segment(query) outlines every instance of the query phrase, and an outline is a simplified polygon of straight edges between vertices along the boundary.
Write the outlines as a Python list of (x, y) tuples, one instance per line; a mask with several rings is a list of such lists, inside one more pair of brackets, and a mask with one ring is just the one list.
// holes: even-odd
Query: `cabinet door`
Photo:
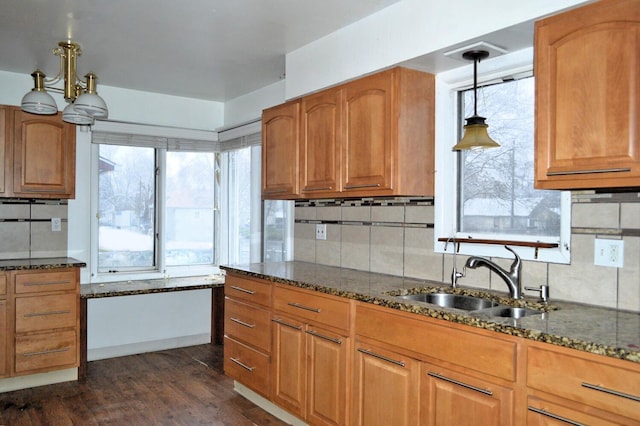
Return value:
[(419, 389), (419, 362), (407, 357), (382, 348), (362, 343), (356, 344), (354, 379), (354, 424), (371, 426), (408, 425), (419, 425), (418, 409), (419, 401), (418, 395)]
[(314, 326), (306, 326), (308, 363), (307, 370), (307, 389), (308, 411), (307, 420), (310, 424), (327, 425), (346, 425), (345, 409), (346, 403), (346, 375), (348, 338)]
[(640, 38), (640, 9), (636, 0), (602, 1), (543, 20), (536, 24), (535, 43), (536, 96), (536, 159), (535, 163), (536, 187), (544, 189), (562, 189), (640, 186)]
[(345, 124), (343, 179), (343, 192), (362, 192), (388, 189), (392, 187), (393, 142), (392, 135), (392, 96), (393, 76), (392, 72), (384, 72), (352, 82), (345, 87)]
[(0, 377), (6, 376), (8, 371), (7, 366), (7, 347), (9, 330), (7, 312), (7, 300), (3, 299), (0, 299)]
[(263, 111), (262, 122), (262, 194), (264, 199), (291, 199), (298, 195), (299, 169), (299, 118), (300, 102), (290, 102)]
[(300, 158), (301, 194), (308, 198), (333, 195), (340, 191), (341, 145), (340, 141), (342, 128), (341, 123), (341, 90), (335, 89), (305, 97), (302, 102), (302, 119), (300, 149)]
[(466, 425), (507, 426), (513, 424), (513, 390), (509, 389), (433, 365), (423, 363), (421, 378), (421, 425), (455, 426)]
[(306, 382), (305, 345), (304, 324), (286, 317), (277, 316), (273, 318), (273, 331), (272, 360), (273, 366), (272, 389), (272, 401), (300, 418), (304, 418), (305, 408)]
[(42, 198), (74, 198), (75, 194), (75, 125), (62, 122), (60, 114), (51, 116), (35, 115), (16, 110), (14, 114), (13, 185), (13, 191), (16, 196), (24, 196)]
[(603, 426), (626, 425), (638, 424), (634, 420), (619, 418), (615, 414), (602, 412), (601, 415), (597, 415), (595, 410), (585, 406), (580, 407), (580, 409), (570, 408), (563, 405), (550, 402), (545, 400), (529, 397), (527, 405), (526, 426), (555, 426), (578, 425), (596, 425)]
[(9, 158), (6, 154), (7, 147), (10, 145), (9, 140), (9, 126), (7, 121), (7, 117), (9, 113), (7, 107), (0, 107), (0, 165), (2, 165), (2, 170), (0, 173), (0, 197), (6, 193), (6, 174), (9, 167), (7, 167), (6, 159)]

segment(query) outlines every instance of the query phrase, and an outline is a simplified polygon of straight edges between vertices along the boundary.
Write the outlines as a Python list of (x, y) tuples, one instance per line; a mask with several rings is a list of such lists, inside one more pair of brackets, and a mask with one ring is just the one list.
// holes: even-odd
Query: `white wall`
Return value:
[(225, 127), (247, 122), (260, 118), (263, 109), (280, 104), (285, 102), (285, 81), (282, 80), (278, 82), (237, 98), (230, 100), (225, 103), (225, 114), (224, 123)]
[(512, 0), (487, 0), (480, 2), (473, 0), (450, 0), (444, 1), (404, 0), (288, 54), (286, 58), (286, 98), (289, 99), (369, 73), (425, 55), (438, 50), (460, 45), (471, 39), (544, 16), (581, 3), (586, 0), (543, 0), (516, 2)]

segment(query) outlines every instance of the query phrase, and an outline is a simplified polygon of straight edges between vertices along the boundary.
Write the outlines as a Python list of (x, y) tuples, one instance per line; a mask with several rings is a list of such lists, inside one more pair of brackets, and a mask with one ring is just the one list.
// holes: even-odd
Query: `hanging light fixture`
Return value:
[[(21, 105), (23, 111), (35, 114), (55, 114), (57, 110), (56, 102), (46, 89), (62, 93), (69, 104), (63, 111), (63, 120), (70, 123), (86, 125), (93, 124), (95, 118), (105, 118), (109, 115), (105, 101), (97, 94), (96, 87), (97, 76), (92, 73), (85, 74), (85, 81), (80, 80), (77, 75), (77, 57), (81, 55), (80, 45), (69, 40), (59, 42), (58, 47), (53, 49), (53, 54), (60, 57), (60, 67), (57, 75), (51, 79), (46, 79), (46, 75), (38, 69), (31, 74), (34, 79), (34, 88), (23, 97)], [(63, 80), (63, 88), (54, 87), (54, 85)]]
[(474, 81), (473, 85), (474, 93), (474, 115), (465, 119), (464, 132), (463, 138), (452, 148), (453, 151), (474, 149), (475, 148), (490, 148), (501, 146), (489, 136), (487, 130), (488, 126), (485, 122), (486, 118), (477, 115), (477, 65), (480, 60), (485, 59), (490, 55), (486, 50), (471, 50), (463, 53), (462, 58), (474, 61)]

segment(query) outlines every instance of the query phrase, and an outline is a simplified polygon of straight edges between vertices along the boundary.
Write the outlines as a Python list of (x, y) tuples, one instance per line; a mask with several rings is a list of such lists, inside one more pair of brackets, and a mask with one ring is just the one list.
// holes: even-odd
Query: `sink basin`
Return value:
[(517, 319), (532, 315), (536, 315), (544, 313), (541, 311), (518, 307), (501, 306), (501, 307), (493, 309), (489, 311), (490, 315), (496, 317), (512, 318)]
[(491, 308), (499, 305), (495, 302), (477, 297), (456, 294), (442, 293), (433, 293), (431, 294), (415, 294), (400, 296), (401, 299), (430, 303), (442, 307), (460, 309), (462, 310), (471, 311)]

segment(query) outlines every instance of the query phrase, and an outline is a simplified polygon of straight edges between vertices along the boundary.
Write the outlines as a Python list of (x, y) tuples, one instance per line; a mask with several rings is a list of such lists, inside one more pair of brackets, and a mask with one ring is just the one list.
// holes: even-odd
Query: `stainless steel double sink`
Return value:
[(413, 294), (396, 296), (401, 299), (427, 303), (446, 308), (453, 308), (471, 312), (475, 312), (485, 314), (491, 317), (498, 317), (518, 319), (527, 316), (543, 314), (543, 311), (521, 307), (516, 307), (500, 304), (492, 300), (474, 296), (458, 294), (442, 293), (422, 293), (418, 294)]

